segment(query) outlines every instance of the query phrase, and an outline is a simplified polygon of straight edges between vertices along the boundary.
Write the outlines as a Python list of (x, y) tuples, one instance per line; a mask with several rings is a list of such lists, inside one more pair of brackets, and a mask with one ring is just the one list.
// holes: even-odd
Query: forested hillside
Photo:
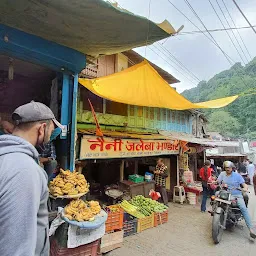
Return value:
[(228, 70), (226, 70), (216, 75), (207, 82), (202, 80), (197, 87), (184, 91), (183, 95), (193, 102), (199, 102), (238, 94), (249, 93), (251, 94), (248, 96), (243, 96), (225, 108), (213, 110), (204, 110), (210, 122), (207, 130), (218, 131), (229, 136), (239, 136), (252, 138), (256, 138), (256, 95), (252, 94), (251, 91), (256, 93), (256, 57), (244, 67), (239, 63), (237, 63)]

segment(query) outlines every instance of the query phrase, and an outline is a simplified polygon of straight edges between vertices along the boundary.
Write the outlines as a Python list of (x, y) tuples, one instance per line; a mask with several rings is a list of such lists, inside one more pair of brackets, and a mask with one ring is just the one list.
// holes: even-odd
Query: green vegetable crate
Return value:
[(139, 175), (135, 175), (137, 174), (133, 175), (129, 175), (129, 180), (135, 183), (140, 183), (144, 182), (144, 177)]
[(154, 226), (154, 214), (150, 214), (152, 215), (142, 218), (138, 219), (137, 232), (139, 233), (147, 229), (155, 227)]

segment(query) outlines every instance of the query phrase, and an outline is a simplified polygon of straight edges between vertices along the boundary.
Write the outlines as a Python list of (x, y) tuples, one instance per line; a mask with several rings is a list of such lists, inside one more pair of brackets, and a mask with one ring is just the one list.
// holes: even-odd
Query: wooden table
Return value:
[(133, 182), (128, 180), (124, 180), (120, 182), (120, 189), (124, 191), (125, 190), (129, 191), (130, 193), (131, 198), (136, 196), (137, 195), (142, 195), (145, 197), (149, 198), (149, 192), (151, 189), (155, 190), (155, 181), (146, 182), (136, 183)]

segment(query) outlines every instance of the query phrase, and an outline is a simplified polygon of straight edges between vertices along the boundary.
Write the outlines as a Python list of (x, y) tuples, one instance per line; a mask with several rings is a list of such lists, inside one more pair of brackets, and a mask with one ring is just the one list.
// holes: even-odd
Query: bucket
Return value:
[(187, 195), (189, 202), (190, 205), (196, 205), (196, 194), (194, 193), (188, 192)]

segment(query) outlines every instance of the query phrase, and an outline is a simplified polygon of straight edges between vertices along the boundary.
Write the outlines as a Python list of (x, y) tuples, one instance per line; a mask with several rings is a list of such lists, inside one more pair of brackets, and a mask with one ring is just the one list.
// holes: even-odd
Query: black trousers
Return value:
[(168, 197), (167, 193), (166, 188), (162, 186), (157, 186), (156, 184), (156, 192), (159, 192), (161, 195), (161, 199), (166, 206), (168, 203)]

